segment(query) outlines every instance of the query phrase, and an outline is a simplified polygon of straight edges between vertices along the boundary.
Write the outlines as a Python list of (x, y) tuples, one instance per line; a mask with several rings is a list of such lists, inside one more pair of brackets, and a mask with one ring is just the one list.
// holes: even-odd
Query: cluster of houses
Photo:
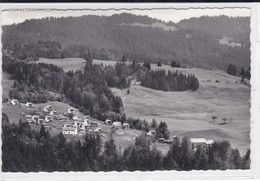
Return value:
[[(15, 99), (13, 99), (8, 102), (12, 105), (25, 108), (22, 114), (23, 114), (25, 118), (29, 123), (33, 123), (37, 124), (42, 125), (46, 128), (51, 129), (52, 125), (52, 122), (55, 121), (64, 122), (61, 128), (61, 132), (65, 135), (85, 135), (86, 132), (102, 132), (102, 129), (100, 128), (98, 123), (96, 122), (91, 121), (91, 120), (90, 116), (86, 115), (82, 117), (81, 117), (76, 114), (76, 110), (73, 108), (68, 108), (67, 111), (62, 114), (58, 113), (57, 110), (54, 109), (52, 105), (47, 105), (41, 109), (36, 109), (36, 107), (30, 102), (28, 102), (24, 104), (19, 103), (19, 101)], [(113, 122), (109, 119), (107, 119), (104, 124), (111, 125), (112, 130), (116, 130), (121, 128), (124, 129), (129, 129), (130, 125), (127, 123), (122, 123), (117, 121)]]

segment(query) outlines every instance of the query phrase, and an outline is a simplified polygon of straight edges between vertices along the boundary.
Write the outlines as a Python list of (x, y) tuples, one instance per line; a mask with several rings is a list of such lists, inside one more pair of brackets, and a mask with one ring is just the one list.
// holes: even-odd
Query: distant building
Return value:
[(52, 111), (51, 110), (49, 114), (53, 116), (55, 116), (59, 115), (57, 111), (53, 110)]
[(53, 109), (52, 105), (48, 105), (44, 107), (43, 110), (45, 112), (51, 112)]
[(202, 149), (206, 149), (206, 148), (214, 143), (214, 141), (212, 140), (207, 140), (204, 138), (192, 138), (190, 139), (192, 148), (193, 151), (196, 151), (198, 147), (201, 147)]
[(106, 119), (105, 122), (105, 124), (112, 124), (112, 121), (110, 119)]
[(154, 130), (149, 130), (151, 131), (147, 132), (147, 136), (156, 136), (156, 131)]
[(73, 108), (69, 108), (67, 111), (67, 113), (72, 114), (76, 113), (75, 112), (75, 109)]
[(115, 121), (117, 122), (113, 122), (112, 125), (113, 127), (117, 128), (121, 128), (122, 125), (121, 122)]
[(67, 135), (77, 135), (78, 133), (78, 129), (73, 127), (66, 127), (62, 129), (62, 134)]
[(14, 105), (19, 105), (19, 101), (16, 99), (12, 99), (10, 102), (11, 105), (16, 106)]
[(129, 123), (123, 123), (123, 126), (121, 126), (125, 129), (129, 129), (130, 127)]
[(72, 126), (77, 128), (81, 126), (81, 123), (77, 121), (74, 121)]
[(94, 132), (101, 132), (101, 128), (96, 128), (95, 127)]
[(25, 105), (25, 107), (29, 108), (33, 108), (33, 104), (31, 102), (27, 102)]
[(51, 116), (45, 116), (45, 122), (49, 122), (53, 120), (53, 117)]

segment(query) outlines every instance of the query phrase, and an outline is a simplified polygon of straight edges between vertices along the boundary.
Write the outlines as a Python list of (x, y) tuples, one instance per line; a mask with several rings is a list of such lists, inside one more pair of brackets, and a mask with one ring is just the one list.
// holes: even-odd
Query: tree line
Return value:
[(112, 136), (102, 145), (101, 136), (97, 133), (87, 133), (84, 138), (80, 140), (69, 141), (61, 134), (51, 137), (42, 125), (40, 132), (31, 129), (29, 123), (20, 121), (19, 124), (10, 124), (7, 116), (3, 112), (2, 119), (2, 172), (33, 172), (46, 171), (46, 172), (61, 171), (134, 171), (138, 170), (143, 171), (166, 170), (201, 170), (249, 169), (250, 163), (250, 149), (245, 156), (241, 157), (238, 150), (232, 149), (228, 141), (216, 142), (211, 146), (205, 149), (199, 147), (195, 152), (191, 148), (190, 143), (188, 138), (179, 139), (175, 138), (168, 151), (165, 156), (154, 146), (153, 146), (149, 137), (144, 134), (136, 138), (134, 144), (127, 147), (123, 150), (118, 148)]
[(247, 68), (246, 68), (242, 66), (241, 67), (240, 71), (238, 70), (236, 65), (234, 64), (229, 64), (227, 68), (227, 71), (226, 72), (231, 75), (237, 76), (241, 76), (242, 78), (241, 80), (243, 81), (246, 77), (246, 79), (250, 80), (251, 76), (251, 70), (250, 66)]
[(156, 90), (171, 91), (180, 91), (191, 90), (196, 91), (199, 87), (199, 82), (197, 78), (194, 74), (190, 74), (186, 75), (177, 71), (174, 72), (170, 71), (166, 72), (165, 70), (153, 70), (146, 72), (141, 81), (141, 85), (145, 87), (151, 88)]

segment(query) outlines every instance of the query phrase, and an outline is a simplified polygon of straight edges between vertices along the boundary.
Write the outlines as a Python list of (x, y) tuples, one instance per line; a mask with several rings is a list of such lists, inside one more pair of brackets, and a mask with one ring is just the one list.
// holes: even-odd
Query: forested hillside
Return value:
[[(3, 42), (3, 49), (10, 54), (16, 53), (16, 57), (22, 59), (27, 56), (19, 54), (24, 54), (28, 51), (34, 54), (31, 59), (36, 60), (41, 56), (47, 56), (43, 52), (49, 51), (47, 57), (61, 58), (68, 57), (79, 57), (81, 53), (74, 53), (83, 48), (85, 52), (88, 51), (95, 55), (94, 58), (107, 59), (120, 59), (124, 53), (130, 60), (135, 60), (141, 62), (156, 62), (160, 61), (169, 64), (173, 60), (180, 62), (184, 66), (226, 70), (227, 64), (234, 63), (240, 66), (248, 67), (250, 62), (249, 29), (249, 18), (228, 18), (223, 16), (219, 17), (204, 17), (200, 19), (192, 19), (183, 21), (177, 24), (171, 23), (165, 23), (159, 20), (153, 19), (146, 16), (138, 16), (124, 13), (119, 15), (114, 15), (110, 17), (100, 16), (90, 16), (59, 18), (48, 18), (37, 20), (28, 20), (22, 23), (16, 25), (4, 26), (2, 38)], [(233, 41), (241, 43), (243, 45), (234, 47), (220, 44), (218, 39), (223, 35), (230, 37)], [(51, 41), (53, 42), (43, 46), (41, 41)], [(156, 26), (150, 26), (156, 22)], [(49, 47), (55, 45), (55, 49)]]

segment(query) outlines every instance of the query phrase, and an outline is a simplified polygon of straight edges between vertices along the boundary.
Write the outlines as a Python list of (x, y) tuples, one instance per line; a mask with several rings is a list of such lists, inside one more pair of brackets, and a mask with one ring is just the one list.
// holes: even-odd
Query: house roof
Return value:
[(206, 143), (206, 139), (204, 138), (192, 138), (190, 139), (192, 143)]

